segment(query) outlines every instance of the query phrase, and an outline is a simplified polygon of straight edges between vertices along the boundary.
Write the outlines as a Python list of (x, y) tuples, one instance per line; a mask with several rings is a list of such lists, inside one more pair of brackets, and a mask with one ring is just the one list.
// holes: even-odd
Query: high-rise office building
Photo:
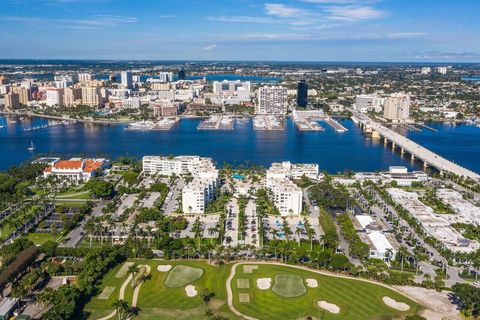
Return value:
[(306, 107), (308, 103), (308, 85), (306, 81), (304, 80), (302, 80), (298, 82), (297, 89), (297, 105), (301, 107)]
[(267, 86), (259, 88), (258, 95), (258, 100), (256, 114), (280, 114), (285, 115), (288, 109), (287, 90), (286, 88), (279, 86), (272, 86), (274, 87)]
[(81, 104), (82, 100), (82, 92), (81, 88), (65, 88), (64, 90), (64, 94), (63, 101), (64, 105), (68, 107), (72, 107)]
[(179, 70), (178, 75), (178, 80), (185, 80), (186, 78), (186, 73), (185, 69), (181, 68), (183, 69)]
[(410, 101), (410, 97), (405, 94), (393, 94), (385, 99), (384, 108), (384, 118), (391, 120), (405, 120), (409, 117)]
[(131, 89), (133, 88), (133, 80), (132, 73), (129, 71), (122, 71), (121, 74), (121, 83), (124, 88)]
[(165, 83), (174, 81), (173, 80), (173, 76), (174, 76), (172, 72), (162, 72), (158, 74), (160, 75), (159, 76), (160, 82)]
[(447, 67), (438, 67), (437, 70), (438, 73), (445, 75), (447, 72)]
[(17, 86), (14, 86), (10, 88), (11, 93), (12, 92), (18, 94), (19, 102), (22, 105), (27, 105), (31, 98), (30, 90), (26, 88)]
[(97, 106), (101, 104), (101, 99), (100, 88), (98, 87), (83, 87), (81, 88), (82, 92), (82, 104), (87, 105), (93, 106)]
[(19, 107), (20, 105), (19, 99), (19, 95), (15, 93), (11, 92), (5, 95), (5, 108), (11, 110)]

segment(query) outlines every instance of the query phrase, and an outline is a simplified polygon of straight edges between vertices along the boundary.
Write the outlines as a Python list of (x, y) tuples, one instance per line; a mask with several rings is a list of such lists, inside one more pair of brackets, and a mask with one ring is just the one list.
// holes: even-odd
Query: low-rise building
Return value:
[(392, 244), (386, 236), (380, 231), (372, 231), (367, 233), (367, 237), (370, 243), (370, 252), (369, 257), (371, 258), (380, 259), (385, 261), (389, 261), (395, 257), (396, 251)]
[(271, 187), (274, 183), (272, 179), (280, 178), (295, 179), (299, 179), (303, 176), (315, 180), (319, 179), (319, 168), (318, 164), (293, 164), (289, 161), (285, 161), (280, 163), (272, 163), (271, 167), (268, 169), (266, 174), (267, 178), (267, 187)]
[(91, 159), (73, 158), (69, 160), (61, 160), (55, 161), (52, 165), (48, 167), (44, 170), (43, 175), (46, 178), (50, 176), (54, 176), (74, 182), (87, 181), (89, 180), (100, 172), (106, 170), (110, 162), (106, 159), (101, 158)]

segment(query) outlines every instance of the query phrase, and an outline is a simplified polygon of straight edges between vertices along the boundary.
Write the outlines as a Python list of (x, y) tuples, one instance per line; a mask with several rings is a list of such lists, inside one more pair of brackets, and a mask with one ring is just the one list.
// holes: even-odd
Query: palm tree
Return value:
[(118, 320), (122, 320), (123, 318), (124, 311), (127, 311), (128, 313), (129, 307), (128, 302), (124, 301), (126, 300), (118, 299), (112, 305), (115, 309), (116, 312), (118, 316)]
[(270, 233), (274, 241), (275, 239), (276, 241), (276, 237), (278, 236), (278, 230), (277, 232), (276, 228), (272, 227), (270, 229)]
[(295, 230), (295, 233), (297, 237), (298, 241), (298, 247), (300, 247), (301, 241), (302, 228), (297, 226)]
[(95, 223), (94, 218), (90, 218), (85, 224), (84, 227), (85, 231), (89, 234), (90, 242), (90, 247), (92, 247), (92, 240), (93, 234), (95, 231), (96, 227)]
[(132, 289), (135, 285), (135, 277), (136, 275), (140, 270), (139, 266), (135, 264), (132, 265), (128, 267), (128, 273), (132, 275), (132, 281), (131, 283)]
[(308, 238), (309, 238), (310, 244), (310, 251), (313, 251), (313, 240), (315, 235), (315, 231), (312, 227), (308, 227), (306, 230)]

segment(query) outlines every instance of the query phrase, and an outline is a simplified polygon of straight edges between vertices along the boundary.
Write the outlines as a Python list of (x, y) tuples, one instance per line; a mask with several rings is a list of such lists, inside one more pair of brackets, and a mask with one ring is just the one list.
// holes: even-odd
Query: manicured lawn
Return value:
[(27, 237), (36, 245), (41, 245), (46, 242), (49, 241), (56, 241), (56, 237), (49, 233), (29, 233)]
[(85, 191), (73, 189), (74, 190), (69, 190), (69, 191), (57, 194), (56, 197), (58, 199), (68, 199), (83, 200), (87, 200), (91, 199), (90, 193), (89, 191)]
[[(88, 319), (96, 319), (109, 314), (115, 309), (111, 305), (118, 299), (119, 291), (121, 286), (127, 278), (128, 274), (121, 278), (117, 278), (116, 275), (123, 265), (122, 263), (109, 271), (102, 281), (98, 289), (98, 294), (90, 300), (87, 304), (84, 309), (89, 315)], [(108, 299), (98, 299), (99, 295), (101, 294), (105, 287), (113, 287), (115, 288), (110, 295)], [(131, 303), (131, 297), (130, 300)]]
[(193, 268), (188, 266), (182, 265), (176, 265), (173, 269), (169, 271), (164, 283), (166, 287), (172, 288), (183, 287), (190, 283), (192, 283), (197, 280), (200, 279), (203, 273), (203, 269), (199, 268)]
[[(259, 265), (258, 269), (250, 273), (244, 273), (242, 266), (237, 267), (235, 276), (232, 282), (234, 304), (237, 310), (247, 315), (262, 319), (297, 319), (310, 315), (318, 318), (320, 312), (324, 311), (318, 307), (318, 301), (323, 300), (337, 305), (341, 310), (339, 314), (333, 314), (326, 311), (323, 316), (323, 320), (332, 319), (349, 319), (353, 320), (370, 319), (389, 319), (397, 317), (403, 314), (414, 314), (420, 308), (417, 304), (396, 292), (381, 286), (352, 279), (347, 279), (317, 274), (309, 271), (296, 269), (287, 266)], [(278, 295), (271, 289), (259, 290), (256, 285), (256, 278), (271, 278), (273, 287), (279, 275), (299, 276), (304, 279), (315, 279), (319, 282), (317, 288), (307, 288), (306, 293), (300, 296), (289, 298)], [(404, 302), (410, 305), (411, 309), (407, 312), (402, 313), (385, 305), (382, 301), (383, 296), (388, 296), (400, 302)], [(249, 289), (240, 289), (236, 287), (238, 278), (249, 278), (252, 285)], [(250, 293), (250, 303), (240, 303), (238, 293)], [(282, 279), (281, 289), (288, 282), (294, 281), (296, 278)]]
[[(208, 307), (201, 302), (200, 294), (205, 287), (215, 294), (215, 305), (210, 307), (217, 310), (216, 313), (225, 315), (230, 319), (238, 319), (230, 313), (226, 302), (227, 298), (225, 284), (230, 271), (231, 265), (213, 266), (201, 261), (192, 261), (188, 260), (180, 261), (148, 260), (140, 259), (128, 260), (140, 265), (148, 264), (151, 268), (150, 275), (142, 285), (137, 306), (141, 309), (140, 314), (133, 319), (208, 319), (205, 315), (205, 311)], [(97, 319), (108, 314), (113, 311), (112, 303), (118, 298), (120, 288), (128, 276), (119, 279), (114, 276), (122, 268), (123, 263), (109, 272), (102, 281), (97, 294), (86, 306), (84, 310), (88, 315), (88, 319)], [(168, 275), (176, 266), (185, 266), (203, 271), (199, 278), (188, 283), (195, 286), (198, 292), (197, 296), (191, 298), (186, 295), (184, 286), (169, 289), (164, 283)], [(105, 287), (116, 287), (107, 300), (97, 299)], [(133, 290), (129, 284), (125, 292), (125, 299), (130, 305), (133, 297)], [(158, 272), (157, 267), (161, 264), (170, 264), (173, 268), (168, 272)]]

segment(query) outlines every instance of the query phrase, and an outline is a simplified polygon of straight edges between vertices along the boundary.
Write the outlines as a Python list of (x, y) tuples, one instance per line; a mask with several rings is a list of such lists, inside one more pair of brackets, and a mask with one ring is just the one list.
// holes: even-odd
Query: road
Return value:
[[(65, 243), (60, 244), (61, 247), (75, 247), (80, 241), (83, 237), (84, 233), (85, 233), (84, 226), (88, 218), (85, 218), (80, 224), (67, 235)], [(102, 209), (106, 207), (108, 203), (108, 201), (104, 200), (100, 202), (99, 202), (90, 215), (91, 216), (95, 217), (99, 217), (102, 213)]]
[(182, 190), (184, 186), (184, 180), (180, 178), (179, 179), (171, 188), (171, 191), (173, 191), (172, 195), (170, 199), (166, 199), (166, 203), (164, 204), (165, 208), (165, 210), (164, 211), (166, 215), (171, 215), (175, 210), (175, 206), (177, 203), (177, 199), (181, 194)]
[(233, 197), (230, 201), (228, 205), (229, 210), (227, 215), (226, 222), (225, 234), (224, 243), (225, 246), (229, 246), (236, 247), (238, 244), (238, 232), (239, 212), (239, 208), (237, 203), (237, 199)]

